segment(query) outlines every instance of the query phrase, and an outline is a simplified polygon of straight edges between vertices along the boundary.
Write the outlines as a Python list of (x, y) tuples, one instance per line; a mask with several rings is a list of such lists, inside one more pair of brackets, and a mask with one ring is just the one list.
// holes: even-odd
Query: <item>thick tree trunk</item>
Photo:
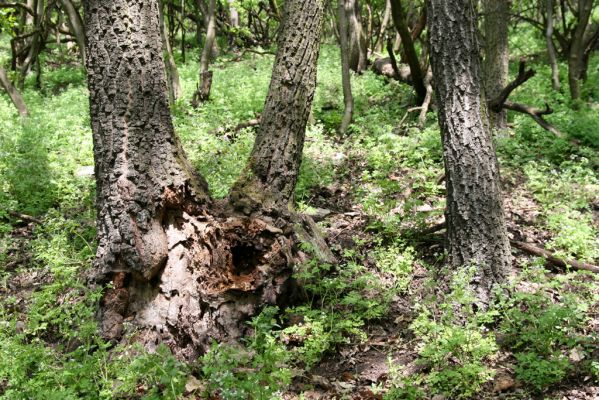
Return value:
[(577, 23), (572, 38), (568, 60), (568, 81), (572, 100), (576, 100), (580, 98), (580, 81), (584, 72), (584, 39), (593, 7), (593, 0), (578, 0), (576, 17)]
[(24, 117), (28, 116), (29, 114), (28, 110), (24, 101), (20, 93), (14, 86), (8, 77), (5, 69), (0, 66), (0, 85), (6, 92), (17, 109), (20, 115)]
[(443, 143), (447, 191), (447, 203), (446, 214), (449, 264), (453, 269), (475, 267), (475, 274), (471, 283), (482, 308), (488, 304), (493, 286), (505, 281), (511, 264), (510, 248), (506, 227), (501, 193), (499, 168), (488, 125), (481, 87), (481, 69), (479, 61), (479, 47), (477, 41), (476, 11), (471, 0), (428, 0), (428, 22), (431, 56), (431, 64), (435, 83), (438, 111)]
[(199, 104), (209, 99), (212, 81), (212, 72), (209, 68), (216, 36), (216, 0), (210, 0), (208, 11), (208, 19), (206, 37), (200, 60), (200, 64), (199, 83), (196, 92), (194, 93), (192, 103), (193, 107), (198, 107)]
[(395, 26), (401, 38), (401, 42), (403, 46), (406, 61), (410, 67), (412, 83), (416, 92), (416, 101), (418, 105), (422, 104), (426, 96), (426, 87), (424, 83), (424, 77), (411, 35), (407, 25), (406, 18), (401, 1), (399, 0), (391, 0), (392, 11), (392, 15)]
[[(483, 13), (484, 53), (485, 55), (482, 68), (483, 72), (485, 93), (488, 98), (496, 98), (507, 84), (509, 69), (509, 55), (508, 28), (510, 4), (511, 0), (483, 0)], [(507, 114), (505, 110), (501, 110), (497, 112), (489, 110), (489, 118), (492, 128), (503, 129), (507, 128)]]
[(552, 86), (554, 90), (559, 91), (560, 89), (559, 69), (557, 61), (556, 52), (555, 47), (553, 42), (554, 20), (554, 5), (553, 0), (546, 0), (546, 18), (547, 22), (545, 35), (546, 39), (549, 61), (551, 66), (552, 74)]
[[(267, 304), (276, 304), (290, 282), (295, 240), (289, 231), (294, 231), (284, 219), (275, 222), (267, 217), (251, 218), (231, 214), (225, 205), (212, 203), (204, 179), (192, 170), (174, 132), (167, 97), (157, 0), (84, 0), (88, 49), (87, 67), (94, 148), (98, 219), (98, 245), (94, 281), (101, 283), (112, 282), (101, 303), (101, 329), (107, 339), (118, 340), (125, 333), (131, 333), (136, 340), (151, 348), (161, 342), (166, 344), (181, 358), (194, 359), (208, 348), (212, 339), (223, 341), (237, 339), (246, 333), (248, 320)], [(290, 71), (283, 64), (279, 69), (288, 72), (283, 81), (287, 85)], [(124, 319), (129, 321), (133, 331), (124, 332)], [(295, 54), (301, 47), (290, 50)], [(291, 11), (301, 10), (297, 5)]]
[(348, 23), (345, 10), (345, 0), (338, 0), (338, 14), (340, 37), (340, 49), (342, 73), (342, 82), (344, 102), (344, 112), (339, 131), (339, 133), (343, 135), (346, 133), (350, 123), (352, 122), (354, 102), (351, 87), (351, 81), (349, 64)]
[(274, 67), (268, 94), (261, 119), (261, 123), (245, 174), (235, 185), (230, 195), (231, 201), (240, 209), (247, 213), (260, 208), (266, 211), (285, 212), (291, 205), (300, 166), (306, 126), (310, 112), (316, 84), (317, 65), (325, 2), (318, 0), (289, 0), (285, 3), (283, 20)]
[(367, 65), (367, 50), (368, 45), (360, 18), (360, 9), (358, 0), (345, 0), (346, 13), (349, 29), (349, 65), (352, 70), (359, 73), (365, 70)]
[(78, 11), (70, 0), (61, 0), (61, 4), (63, 9), (67, 16), (67, 20), (70, 31), (74, 34), (84, 65), (86, 60), (85, 49), (86, 51), (85, 35), (83, 23), (81, 16)]

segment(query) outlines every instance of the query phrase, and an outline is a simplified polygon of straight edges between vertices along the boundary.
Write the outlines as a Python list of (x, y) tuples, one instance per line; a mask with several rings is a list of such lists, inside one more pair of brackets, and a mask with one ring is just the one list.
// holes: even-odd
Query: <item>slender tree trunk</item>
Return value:
[(269, 91), (261, 118), (261, 123), (245, 174), (236, 184), (230, 194), (231, 201), (240, 209), (247, 213), (259, 208), (268, 211), (285, 212), (291, 205), (301, 162), (306, 126), (310, 112), (316, 84), (317, 62), (319, 51), (324, 11), (324, 2), (320, 0), (286, 0), (283, 21)]
[(546, 0), (546, 16), (547, 22), (545, 35), (546, 39), (549, 61), (551, 66), (552, 74), (552, 86), (554, 90), (559, 91), (561, 87), (559, 77), (559, 69), (557, 61), (556, 52), (553, 42), (554, 18), (554, 7), (553, 0)]
[(339, 131), (342, 136), (346, 134), (349, 124), (352, 122), (354, 102), (351, 87), (351, 81), (349, 65), (348, 24), (345, 9), (345, 0), (338, 0), (338, 14), (340, 37), (340, 48), (342, 72), (342, 82), (344, 102), (344, 112)]
[(368, 45), (359, 16), (360, 10), (358, 0), (345, 0), (346, 14), (348, 20), (349, 32), (349, 61), (350, 69), (359, 73), (366, 69), (367, 59), (367, 45)]
[(8, 77), (5, 69), (0, 66), (0, 85), (7, 93), (21, 116), (26, 117), (30, 114), (29, 113), (25, 103), (20, 93), (14, 86)]
[(577, 22), (572, 39), (568, 61), (568, 81), (572, 100), (576, 100), (580, 98), (580, 81), (582, 77), (584, 65), (584, 38), (588, 25), (593, 6), (593, 0), (578, 0), (577, 14), (576, 18)]
[[(488, 98), (493, 98), (497, 97), (506, 85), (508, 80), (509, 66), (509, 55), (508, 28), (510, 4), (511, 0), (483, 0), (483, 11), (484, 53), (485, 55), (482, 67), (483, 73), (485, 93)], [(492, 128), (503, 129), (507, 128), (507, 113), (504, 109), (497, 113), (489, 110), (489, 118)]]
[(165, 68), (167, 80), (167, 84), (170, 104), (174, 104), (181, 94), (181, 90), (180, 79), (176, 63), (175, 62), (170, 40), (168, 36), (169, 34), (164, 17), (162, 6), (161, 5), (159, 14), (161, 33), (161, 37), (163, 49), (163, 55), (165, 62)]
[(81, 16), (78, 11), (70, 0), (61, 0), (61, 4), (63, 9), (67, 16), (67, 21), (70, 31), (74, 34), (84, 65), (86, 60), (85, 49), (86, 51), (85, 35), (83, 23)]
[(193, 97), (192, 105), (197, 108), (199, 104), (209, 99), (212, 81), (213, 72), (209, 70), (210, 61), (216, 36), (216, 0), (210, 0), (208, 11), (208, 20), (206, 37), (200, 60), (200, 65), (199, 82), (198, 87)]
[(493, 287), (505, 281), (511, 264), (511, 258), (502, 201), (499, 168), (486, 116), (485, 102), (481, 88), (481, 71), (477, 38), (476, 12), (471, 0), (428, 0), (428, 23), (432, 69), (435, 82), (439, 121), (443, 141), (447, 191), (447, 204), (446, 213), (448, 248), (448, 263), (453, 269), (473, 267), (475, 272), (471, 285), (482, 307), (488, 305)]
[(413, 86), (416, 92), (416, 100), (419, 105), (423, 102), (426, 96), (426, 87), (424, 83), (424, 77), (411, 35), (407, 25), (406, 18), (401, 1), (399, 0), (391, 0), (392, 12), (393, 20), (396, 28), (400, 36), (407, 62), (410, 67)]
[(386, 0), (384, 13), (379, 32), (376, 39), (373, 47), (379, 52), (382, 52), (385, 44), (385, 36), (388, 24), (390, 19), (391, 13), (391, 0)]

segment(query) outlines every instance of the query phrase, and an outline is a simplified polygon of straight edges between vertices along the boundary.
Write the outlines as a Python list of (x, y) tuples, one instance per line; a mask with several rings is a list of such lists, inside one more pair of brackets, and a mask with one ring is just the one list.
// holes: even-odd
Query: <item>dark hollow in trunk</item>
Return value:
[(487, 120), (484, 100), (481, 96), (481, 70), (479, 62), (479, 47), (477, 41), (476, 13), (470, 0), (428, 0), (428, 21), (432, 69), (436, 85), (436, 94), (443, 145), (446, 174), (447, 196), (446, 218), (447, 224), (448, 262), (452, 269), (475, 267), (475, 273), (471, 285), (482, 307), (488, 304), (493, 287), (497, 284), (504, 282), (511, 264), (511, 256), (503, 208), (498, 164)]

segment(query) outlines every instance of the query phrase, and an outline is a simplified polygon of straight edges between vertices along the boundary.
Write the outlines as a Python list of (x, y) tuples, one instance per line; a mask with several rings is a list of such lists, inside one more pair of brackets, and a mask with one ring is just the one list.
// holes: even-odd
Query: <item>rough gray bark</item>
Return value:
[[(484, 53), (485, 55), (482, 67), (483, 73), (485, 93), (488, 98), (496, 98), (507, 84), (509, 69), (509, 55), (508, 28), (510, 4), (511, 0), (483, 0), (483, 15)], [(507, 112), (503, 109), (498, 112), (490, 111), (489, 118), (492, 128), (503, 129), (507, 128)]]
[(67, 16), (67, 22), (70, 30), (75, 37), (83, 62), (84, 64), (86, 57), (85, 52), (86, 48), (84, 27), (83, 22), (78, 10), (70, 0), (61, 0), (61, 4), (63, 9)]
[(14, 86), (8, 77), (5, 69), (0, 66), (0, 86), (6, 91), (17, 110), (21, 116), (25, 117), (29, 115), (29, 113), (25, 103), (20, 93)]
[(554, 7), (553, 0), (546, 0), (546, 18), (547, 22), (545, 34), (548, 52), (549, 61), (551, 66), (552, 72), (552, 86), (554, 90), (559, 91), (560, 89), (559, 71), (555, 47), (553, 43), (554, 23)]
[(346, 16), (348, 21), (349, 31), (349, 65), (352, 70), (359, 73), (365, 70), (367, 65), (367, 50), (368, 45), (367, 41), (360, 18), (360, 8), (358, 0), (345, 0)]
[(475, 272), (471, 285), (482, 307), (488, 305), (493, 287), (505, 281), (511, 264), (511, 256), (504, 215), (500, 182), (499, 168), (488, 125), (481, 87), (481, 71), (477, 39), (476, 12), (471, 0), (428, 0), (428, 23), (432, 72), (435, 79), (435, 88), (444, 152), (447, 192), (447, 206), (446, 211), (448, 250), (448, 263), (453, 269), (475, 267)]
[(572, 38), (568, 60), (568, 81), (572, 100), (576, 100), (580, 98), (580, 82), (585, 72), (584, 68), (585, 38), (585, 33), (588, 27), (591, 14), (593, 7), (593, 0), (578, 0), (576, 10), (576, 26)]
[(342, 82), (344, 102), (344, 112), (339, 131), (339, 133), (343, 135), (346, 133), (350, 123), (352, 122), (354, 102), (351, 87), (351, 81), (349, 65), (349, 60), (348, 27), (348, 23), (345, 10), (345, 0), (338, 0), (338, 14), (340, 37), (340, 49), (342, 73)]
[[(158, 0), (84, 0), (88, 48), (87, 63), (91, 121), (93, 132), (98, 220), (98, 247), (93, 281), (101, 283), (111, 282), (101, 303), (101, 330), (106, 338), (117, 341), (126, 333), (134, 335), (135, 339), (150, 348), (164, 342), (181, 358), (194, 359), (209, 347), (211, 340), (225, 341), (237, 339), (246, 333), (248, 320), (267, 304), (275, 304), (289, 286), (295, 243), (287, 222), (264, 218), (250, 218), (226, 212), (226, 205), (213, 203), (209, 197), (205, 181), (192, 170), (174, 132), (168, 103), (160, 33)], [(134, 331), (124, 331), (124, 319)]]
[(209, 69), (210, 61), (212, 56), (216, 35), (216, 0), (210, 0), (208, 8), (208, 14), (207, 29), (205, 41), (201, 56), (200, 62), (199, 83), (196, 91), (193, 96), (192, 105), (197, 108), (200, 103), (209, 99), (213, 73)]
[(310, 112), (316, 84), (317, 61), (319, 52), (324, 10), (324, 0), (289, 0), (285, 3), (283, 21), (270, 86), (255, 143), (244, 175), (234, 186), (230, 195), (231, 201), (240, 209), (248, 213), (258, 208), (280, 212), (286, 210), (292, 201), (301, 161), (306, 126)]
[(411, 72), (412, 81), (416, 94), (416, 101), (418, 105), (422, 104), (426, 96), (426, 87), (424, 83), (424, 75), (421, 68), (418, 56), (415, 49), (412, 37), (407, 25), (405, 13), (402, 4), (400, 0), (391, 0), (392, 11), (392, 15), (395, 26), (401, 38), (401, 42), (403, 46), (405, 56)]

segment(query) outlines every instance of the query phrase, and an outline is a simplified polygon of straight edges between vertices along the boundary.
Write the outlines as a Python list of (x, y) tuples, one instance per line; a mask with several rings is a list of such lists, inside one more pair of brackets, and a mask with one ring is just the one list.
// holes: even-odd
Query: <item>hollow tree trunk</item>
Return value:
[(325, 1), (317, 0), (289, 0), (285, 2), (283, 21), (269, 90), (256, 139), (245, 173), (235, 185), (230, 194), (231, 201), (240, 209), (247, 213), (259, 208), (264, 210), (283, 211), (287, 209), (292, 201), (301, 161), (306, 126), (310, 112), (316, 84), (317, 61), (319, 52)]
[(0, 85), (6, 92), (17, 109), (20, 115), (25, 117), (29, 115), (29, 113), (25, 103), (20, 93), (14, 86), (8, 77), (5, 69), (0, 66)]
[(568, 81), (572, 100), (576, 100), (580, 98), (580, 81), (584, 72), (584, 39), (593, 7), (593, 0), (578, 0), (577, 5), (576, 26), (572, 37), (568, 61)]
[(196, 92), (194, 93), (192, 103), (193, 107), (198, 107), (199, 104), (209, 99), (212, 81), (213, 72), (209, 70), (210, 63), (216, 36), (216, 0), (210, 0), (208, 8), (208, 19), (206, 37), (200, 60), (199, 83)]
[(342, 73), (342, 82), (344, 102), (344, 112), (339, 131), (342, 136), (347, 132), (348, 127), (352, 120), (354, 103), (351, 87), (351, 81), (349, 65), (349, 60), (348, 27), (348, 23), (345, 11), (345, 0), (338, 0), (338, 14), (340, 37), (340, 49)]
[[(482, 67), (483, 73), (485, 93), (488, 98), (496, 98), (507, 84), (509, 69), (509, 54), (508, 31), (510, 0), (483, 0), (483, 11), (484, 53), (485, 55)], [(507, 128), (507, 113), (504, 109), (497, 112), (489, 110), (489, 118), (492, 128), (503, 129)]]
[(349, 65), (352, 70), (359, 73), (366, 69), (367, 59), (367, 51), (368, 43), (364, 33), (360, 18), (360, 8), (358, 0), (345, 0), (346, 14), (349, 24)]
[(407, 62), (410, 67), (411, 73), (412, 81), (416, 94), (416, 101), (420, 106), (426, 97), (426, 87), (424, 83), (424, 75), (421, 68), (419, 59), (414, 46), (413, 40), (408, 27), (404, 10), (400, 0), (391, 0), (392, 11), (392, 15), (395, 26), (400, 36)]
[[(294, 240), (286, 221), (236, 215), (227, 211), (226, 205), (212, 203), (204, 179), (193, 171), (174, 132), (167, 98), (160, 32), (158, 0), (84, 0), (88, 49), (87, 67), (94, 149), (98, 220), (98, 247), (93, 281), (101, 284), (112, 282), (101, 303), (101, 331), (106, 338), (117, 341), (125, 334), (123, 320), (128, 319), (135, 340), (151, 348), (161, 342), (166, 344), (181, 358), (194, 359), (209, 347), (211, 340), (225, 341), (237, 339), (246, 333), (248, 320), (267, 304), (276, 304), (288, 288), (294, 257)], [(289, 50), (298, 53), (298, 47)]]
[(70, 30), (75, 37), (79, 50), (81, 56), (84, 64), (86, 58), (85, 54), (86, 46), (85, 39), (85, 35), (82, 18), (77, 9), (74, 5), (71, 0), (61, 0), (62, 9), (66, 13), (67, 17), (67, 22)]
[(503, 208), (498, 164), (485, 114), (484, 100), (481, 95), (481, 70), (479, 62), (479, 47), (477, 41), (476, 13), (471, 0), (428, 0), (428, 22), (432, 69), (435, 82), (439, 121), (443, 141), (447, 191), (447, 206), (446, 211), (448, 250), (448, 263), (453, 269), (475, 267), (475, 273), (471, 285), (482, 307), (488, 305), (492, 288), (497, 284), (505, 281), (511, 262), (511, 258)]

